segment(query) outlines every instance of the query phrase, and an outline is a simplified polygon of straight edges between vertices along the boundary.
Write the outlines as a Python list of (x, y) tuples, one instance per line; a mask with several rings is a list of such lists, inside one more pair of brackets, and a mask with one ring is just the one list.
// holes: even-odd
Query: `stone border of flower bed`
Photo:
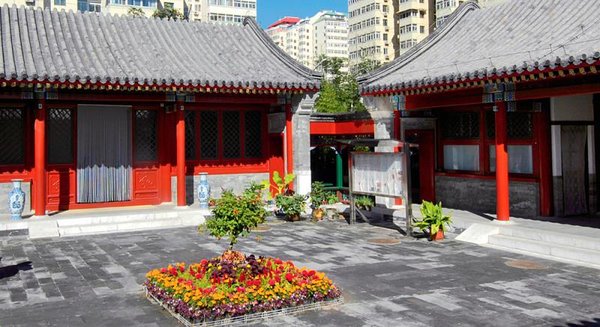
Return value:
[(173, 310), (170, 306), (160, 301), (145, 287), (143, 287), (147, 299), (152, 303), (157, 304), (167, 311), (182, 324), (188, 327), (197, 327), (201, 326), (206, 327), (212, 327), (253, 324), (261, 322), (266, 320), (289, 315), (293, 315), (305, 312), (324, 309), (342, 305), (344, 301), (342, 296), (332, 300), (313, 302), (313, 303), (290, 307), (282, 308), (264, 312), (260, 312), (242, 315), (242, 316), (223, 318), (212, 321), (206, 321), (199, 323), (194, 323)]

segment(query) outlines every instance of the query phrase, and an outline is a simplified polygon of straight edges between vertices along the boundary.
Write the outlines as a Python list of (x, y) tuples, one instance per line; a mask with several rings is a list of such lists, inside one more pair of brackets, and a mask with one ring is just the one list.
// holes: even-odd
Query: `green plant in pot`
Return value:
[(369, 212), (374, 205), (374, 202), (372, 198), (368, 196), (360, 196), (356, 198), (355, 202), (356, 206), (360, 209), (367, 210), (369, 210)]
[(316, 181), (312, 183), (310, 196), (311, 208), (313, 209), (312, 214), (313, 219), (317, 221), (322, 220), (323, 216), (323, 209), (320, 208), (321, 205), (324, 204), (327, 198), (327, 193), (324, 188), (324, 184), (320, 181)]
[(289, 195), (280, 194), (275, 197), (276, 204), (282, 211), (288, 220), (295, 221), (299, 220), (301, 214), (305, 209), (305, 200), (304, 196), (295, 194)]
[(450, 215), (445, 215), (443, 212), (442, 203), (435, 204), (428, 201), (422, 201), (421, 210), (422, 219), (413, 221), (413, 225), (424, 232), (428, 232), (430, 240), (439, 240), (444, 239), (446, 228), (452, 221)]

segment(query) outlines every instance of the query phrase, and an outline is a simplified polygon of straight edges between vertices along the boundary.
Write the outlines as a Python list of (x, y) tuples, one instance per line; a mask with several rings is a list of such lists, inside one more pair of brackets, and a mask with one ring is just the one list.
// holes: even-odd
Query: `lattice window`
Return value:
[(240, 158), (240, 113), (236, 111), (224, 111), (223, 114), (223, 154), (224, 158)]
[(157, 112), (153, 110), (135, 110), (135, 160), (139, 162), (148, 161), (157, 161), (158, 144), (157, 141)]
[(201, 159), (217, 159), (218, 154), (217, 150), (218, 142), (218, 119), (217, 112), (207, 111), (202, 111), (200, 114), (200, 125), (201, 123), (200, 133)]
[(73, 110), (69, 109), (55, 108), (51, 108), (48, 112), (47, 128), (48, 136), (48, 164), (68, 164), (73, 163)]
[(262, 156), (262, 119), (260, 111), (250, 111), (245, 113), (245, 153), (245, 157), (250, 158), (258, 158)]
[(479, 137), (480, 131), (479, 112), (444, 112), (441, 116), (442, 134), (444, 138), (455, 139), (471, 139)]
[[(531, 139), (533, 136), (533, 113), (529, 112), (507, 112), (507, 134), (509, 139)], [(487, 135), (490, 139), (495, 137), (495, 119), (494, 112), (486, 112), (486, 123)]]
[(185, 126), (186, 130), (185, 139), (185, 152), (186, 160), (197, 160), (197, 145), (196, 138), (197, 140), (196, 133), (196, 112), (192, 111), (185, 111)]
[(9, 165), (24, 164), (24, 111), (19, 108), (0, 108), (0, 165)]

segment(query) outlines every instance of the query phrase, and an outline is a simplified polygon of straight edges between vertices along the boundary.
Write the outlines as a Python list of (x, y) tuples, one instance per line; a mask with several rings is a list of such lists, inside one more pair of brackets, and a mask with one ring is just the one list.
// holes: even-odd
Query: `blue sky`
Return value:
[(295, 16), (303, 18), (311, 16), (321, 10), (334, 10), (342, 12), (347, 12), (347, 0), (257, 0), (258, 12), (258, 22), (264, 29), (280, 18), (286, 16)]

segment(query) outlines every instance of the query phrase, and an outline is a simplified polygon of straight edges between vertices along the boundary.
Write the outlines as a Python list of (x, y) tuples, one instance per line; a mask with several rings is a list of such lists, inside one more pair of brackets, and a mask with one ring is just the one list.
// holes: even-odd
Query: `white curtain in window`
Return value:
[(77, 202), (82, 203), (92, 203), (126, 201), (131, 199), (132, 149), (131, 140), (131, 110), (129, 106), (114, 106), (80, 105), (78, 109), (77, 122)]
[[(533, 166), (532, 145), (509, 145), (507, 146), (509, 161), (509, 173), (528, 174), (533, 174)], [(490, 171), (495, 172), (496, 166), (496, 153), (495, 144), (490, 147)]]
[(480, 171), (479, 160), (479, 145), (444, 145), (443, 149), (444, 151), (444, 170), (469, 171)]

